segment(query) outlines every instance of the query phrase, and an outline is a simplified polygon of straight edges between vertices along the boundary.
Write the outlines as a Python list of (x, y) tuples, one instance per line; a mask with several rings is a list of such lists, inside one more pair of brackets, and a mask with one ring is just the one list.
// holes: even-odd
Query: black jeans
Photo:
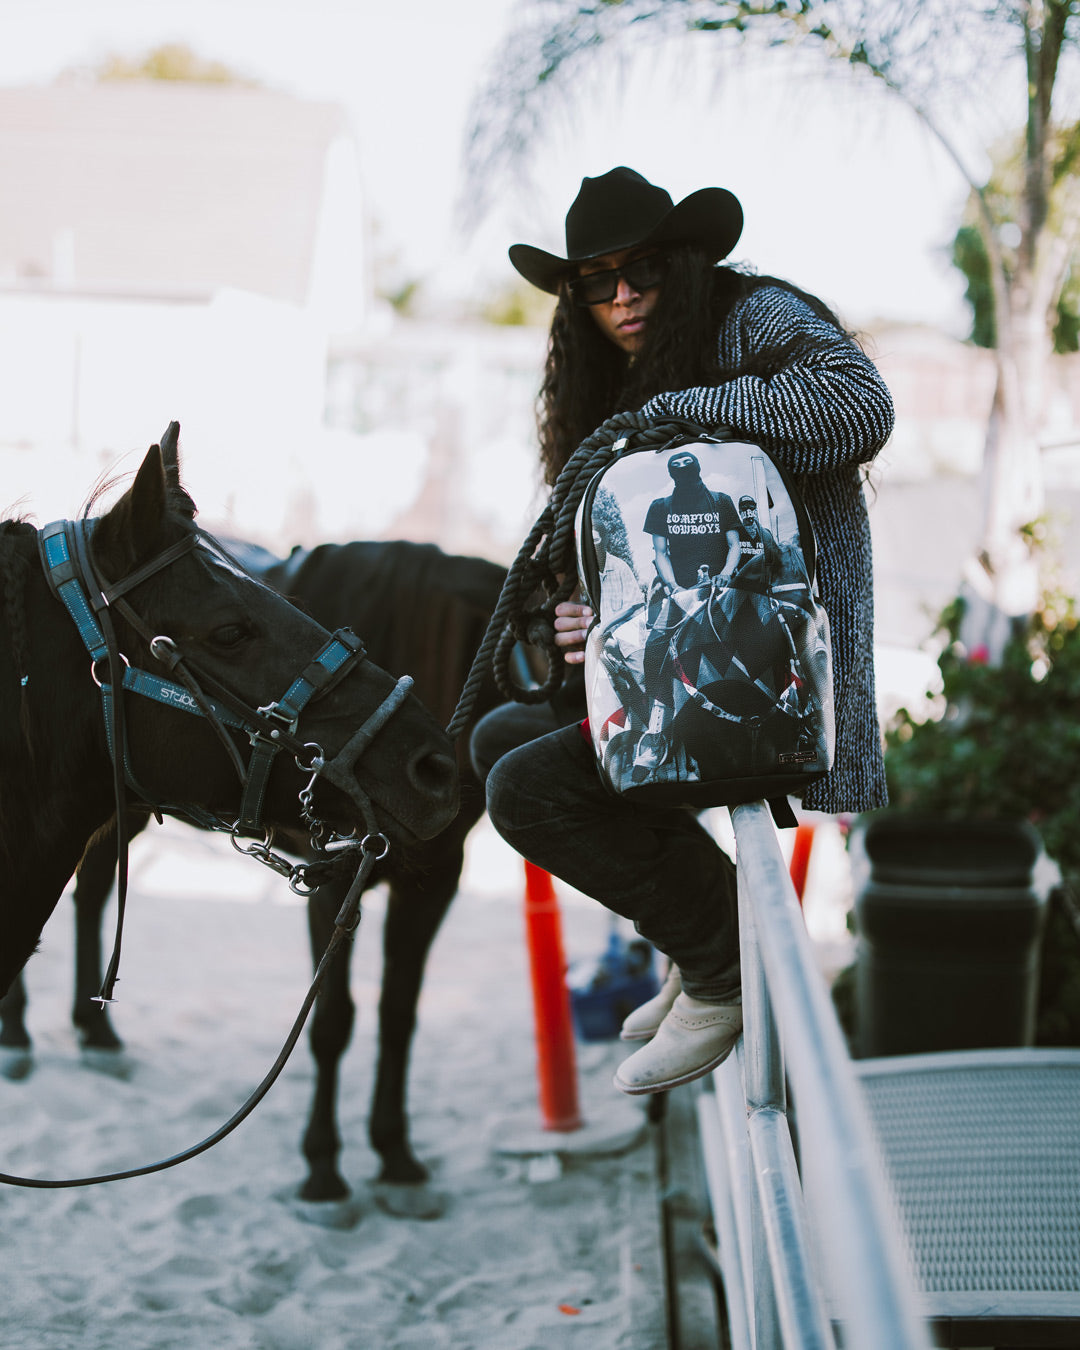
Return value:
[(495, 828), (522, 856), (632, 921), (638, 932), (678, 965), (686, 992), (709, 1002), (730, 1002), (740, 989), (737, 897), (734, 864), (689, 810), (629, 803), (609, 792), (598, 774), (591, 745), (579, 725), (573, 723), (528, 741), (501, 755), (487, 774), (487, 807)]
[(494, 764), (509, 751), (572, 722), (579, 722), (586, 715), (583, 705), (576, 717), (563, 715), (548, 702), (538, 704), (505, 703), (496, 707), (479, 720), (472, 731), (469, 746), (472, 764), (481, 781), (485, 784)]

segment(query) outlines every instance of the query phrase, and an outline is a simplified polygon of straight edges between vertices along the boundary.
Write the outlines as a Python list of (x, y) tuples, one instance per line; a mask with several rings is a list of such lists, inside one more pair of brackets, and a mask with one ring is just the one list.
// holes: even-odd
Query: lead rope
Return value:
[(126, 727), (123, 715), (122, 696), (123, 678), (122, 659), (104, 594), (96, 595), (88, 584), (92, 578), (96, 584), (96, 575), (90, 555), (88, 527), (81, 521), (74, 524), (71, 536), (79, 566), (106, 648), (109, 677), (114, 694), (108, 709), (109, 723), (107, 733), (111, 738), (113, 782), (117, 837), (117, 899), (116, 922), (111, 955), (100, 991), (92, 1000), (102, 1009), (112, 1002), (118, 975), (126, 911), (129, 863), (129, 835), (126, 785), (123, 768), (126, 755)]
[[(339, 948), (355, 931), (360, 919), (360, 900), (374, 864), (385, 855), (388, 845), (384, 836), (369, 836), (359, 846), (363, 854), (360, 866), (337, 916), (333, 932), (317, 968), (305, 999), (282, 1048), (271, 1068), (238, 1111), (216, 1131), (194, 1146), (161, 1161), (117, 1172), (73, 1179), (34, 1179), (0, 1173), (0, 1183), (27, 1188), (54, 1189), (79, 1187), (126, 1179), (166, 1170), (201, 1154), (225, 1138), (251, 1114), (280, 1075), (300, 1035), (330, 962)], [(377, 840), (382, 840), (382, 847), (377, 848)]]
[[(573, 595), (579, 583), (575, 542), (575, 520), (578, 507), (590, 480), (619, 454), (632, 433), (636, 448), (661, 447), (675, 435), (686, 430), (688, 424), (676, 421), (659, 422), (638, 412), (622, 412), (606, 420), (577, 447), (558, 476), (548, 502), (534, 524), (512, 564), (447, 731), (455, 740), (470, 719), (486, 672), (491, 669), (500, 692), (511, 701), (536, 704), (548, 700), (561, 685), (566, 671), (562, 652), (554, 642), (554, 607)], [(542, 685), (532, 690), (516, 684), (510, 673), (510, 655), (517, 641), (543, 649), (549, 671)], [(542, 590), (546, 596), (538, 605), (535, 598)]]
[[(354, 934), (360, 920), (360, 900), (376, 863), (387, 855), (390, 846), (386, 836), (379, 831), (372, 803), (353, 781), (347, 788), (358, 804), (368, 833), (355, 844), (345, 841), (349, 852), (361, 852), (360, 866), (336, 918), (334, 929), (317, 967), (306, 996), (280, 1052), (267, 1074), (239, 1109), (228, 1121), (198, 1144), (164, 1160), (123, 1171), (80, 1178), (33, 1179), (0, 1172), (0, 1183), (27, 1188), (50, 1189), (72, 1188), (131, 1178), (166, 1170), (201, 1154), (225, 1138), (250, 1115), (279, 1077), (303, 1029), (329, 965), (340, 946)], [(412, 685), (411, 677), (401, 677), (394, 690), (332, 761), (325, 761), (320, 754), (310, 767), (312, 777), (301, 795), (302, 814), (312, 825), (313, 789), (319, 774), (340, 782), (346, 775), (339, 763), (343, 756), (350, 766), (355, 764), (361, 753), (407, 697)], [(341, 856), (328, 862), (292, 867), (266, 850), (262, 861), (284, 874), (292, 873), (291, 886), (299, 894), (307, 894), (320, 883), (302, 889), (296, 884), (301, 873), (305, 880), (313, 880), (316, 869), (340, 866)], [(119, 957), (116, 945), (114, 960)]]

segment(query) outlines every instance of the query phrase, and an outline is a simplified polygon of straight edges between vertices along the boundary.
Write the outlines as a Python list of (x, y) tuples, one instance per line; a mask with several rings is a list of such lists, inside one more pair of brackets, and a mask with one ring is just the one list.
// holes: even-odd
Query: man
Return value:
[(740, 558), (740, 521), (730, 497), (722, 492), (710, 490), (701, 479), (699, 461), (689, 450), (675, 452), (668, 460), (668, 470), (673, 482), (672, 492), (665, 498), (656, 498), (649, 507), (644, 524), (645, 531), (653, 535), (655, 566), (660, 577), (670, 592), (685, 591), (715, 576), (723, 586), (729, 585)]
[[(767, 448), (797, 477), (824, 561), (821, 595), (832, 625), (837, 703), (846, 713), (834, 768), (802, 796), (808, 810), (867, 811), (888, 802), (872, 677), (872, 608), (869, 530), (860, 474), (893, 430), (892, 398), (873, 365), (822, 301), (778, 279), (716, 264), (728, 256), (742, 233), (742, 208), (729, 191), (704, 188), (680, 201), (624, 165), (599, 177), (585, 179), (566, 216), (566, 252), (558, 255), (525, 243), (511, 247), (510, 262), (531, 283), (557, 298), (541, 395), (541, 458), (552, 486), (585, 440), (607, 417), (630, 408), (650, 417), (727, 427)], [(577, 725), (564, 725), (502, 754), (487, 776), (487, 804), (492, 825), (518, 852), (625, 917), (680, 969), (682, 989), (635, 1037), (652, 1036), (616, 1073), (616, 1087), (630, 1094), (659, 1092), (705, 1075), (731, 1053), (742, 1027), (734, 864), (691, 812), (614, 797), (596, 772), (593, 747)], [(555, 640), (571, 665), (580, 665), (594, 612), (584, 603), (563, 600), (556, 608)], [(658, 572), (682, 586), (673, 568), (666, 509), (661, 533), (668, 547), (654, 547)], [(581, 496), (571, 491), (559, 506), (558, 526), (571, 525)], [(705, 558), (701, 564), (729, 579), (739, 554), (730, 559)], [(738, 515), (729, 499), (732, 532), (738, 542)]]
[(780, 551), (773, 534), (759, 523), (756, 502), (752, 496), (744, 495), (739, 498), (738, 509), (740, 521), (738, 532), (739, 560), (735, 569), (737, 582), (741, 585), (751, 584), (756, 588), (766, 590), (778, 574)]

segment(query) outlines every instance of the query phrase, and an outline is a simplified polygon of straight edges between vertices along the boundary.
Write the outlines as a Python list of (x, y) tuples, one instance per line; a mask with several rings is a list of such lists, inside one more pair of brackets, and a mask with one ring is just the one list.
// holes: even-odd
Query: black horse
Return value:
[[(431, 544), (391, 541), (322, 545), (310, 551), (297, 550), (283, 563), (246, 545), (230, 545), (263, 578), (332, 629), (347, 623), (363, 634), (370, 653), (389, 670), (408, 670), (425, 705), (445, 724), (449, 720), (502, 587), (505, 569), (479, 558), (448, 555)], [(482, 792), (467, 757), (468, 727), (457, 744), (462, 806), (454, 820), (437, 837), (391, 853), (372, 875), (390, 886), (384, 932), (384, 972), (379, 1010), (378, 1063), (369, 1123), (370, 1141), (381, 1158), (380, 1198), (385, 1207), (413, 1214), (437, 1213), (439, 1200), (420, 1185), (428, 1175), (410, 1148), (406, 1101), (408, 1061), (428, 949), (459, 886), (465, 838), (483, 812)], [(338, 1065), (351, 1037), (355, 1011), (349, 987), (349, 959), (346, 946), (329, 969), (312, 1017), (310, 1043), (316, 1066), (316, 1087), (302, 1147), (310, 1170), (299, 1194), (308, 1201), (342, 1201), (350, 1192), (338, 1169), (340, 1141), (336, 1120)], [(114, 878), (114, 852), (105, 844), (87, 851), (75, 888), (77, 969), (74, 1018), (87, 1048), (117, 1051), (121, 1044), (107, 1016), (87, 1003), (101, 979), (100, 919)], [(324, 949), (347, 882), (324, 884), (308, 901), (313, 955)], [(30, 1045), (21, 1016), (25, 995), (15, 989), (0, 1005), (0, 1045)], [(500, 701), (493, 680), (482, 685), (473, 718)]]
[[(0, 861), (5, 881), (0, 897), (0, 991), (6, 991), (34, 950), (45, 922), (91, 840), (129, 799), (145, 817), (154, 807), (196, 809), (236, 821), (248, 733), (227, 727), (227, 709), (241, 710), (264, 739), (270, 734), (265, 708), (301, 705), (297, 738), (287, 733), (285, 743), (318, 742), (338, 788), (318, 779), (313, 814), (344, 833), (375, 818), (394, 850), (436, 834), (452, 820), (459, 801), (448, 736), (411, 693), (357, 764), (341, 759), (360, 726), (397, 691), (393, 678), (356, 652), (350, 635), (331, 637), (317, 622), (238, 568), (194, 522), (195, 506), (179, 482), (175, 422), (160, 445), (151, 446), (130, 488), (106, 514), (38, 531), (21, 520), (0, 524), (0, 580), (4, 621), (0, 629)], [(312, 778), (287, 753), (277, 755), (262, 799), (261, 822), (300, 834), (306, 829), (298, 794)], [(323, 663), (332, 648), (344, 674), (336, 683)], [(314, 697), (295, 695), (297, 676), (309, 677)], [(111, 628), (116, 632), (105, 655), (96, 647)], [(205, 704), (220, 716), (190, 715)], [(145, 686), (127, 692), (129, 674)]]

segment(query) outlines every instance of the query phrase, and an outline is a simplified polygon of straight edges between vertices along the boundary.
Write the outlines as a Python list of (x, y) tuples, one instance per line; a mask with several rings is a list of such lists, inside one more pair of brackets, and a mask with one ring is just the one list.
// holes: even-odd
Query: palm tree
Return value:
[[(1076, 95), (1076, 59), (1080, 45), (1080, 0), (705, 0), (539, 0), (511, 34), (475, 107), (469, 154), (471, 193), (477, 199), (541, 132), (554, 97), (573, 98), (574, 76), (609, 49), (624, 50), (680, 31), (713, 42), (718, 68), (749, 45), (791, 48), (846, 68), (867, 90), (900, 100), (927, 126), (969, 187), (993, 317), (997, 385), (984, 441), (982, 543), (968, 573), (969, 624), (964, 636), (1000, 652), (1012, 618), (1032, 611), (1038, 594), (1038, 571), (1025, 542), (1024, 530), (1044, 509), (1040, 448), (1047, 377), (1063, 293), (1069, 285), (1080, 239), (1080, 111), (1066, 108), (1066, 88)], [(1021, 149), (1007, 213), (989, 179), (989, 151), (1003, 117), (1014, 132), (1022, 128)]]

